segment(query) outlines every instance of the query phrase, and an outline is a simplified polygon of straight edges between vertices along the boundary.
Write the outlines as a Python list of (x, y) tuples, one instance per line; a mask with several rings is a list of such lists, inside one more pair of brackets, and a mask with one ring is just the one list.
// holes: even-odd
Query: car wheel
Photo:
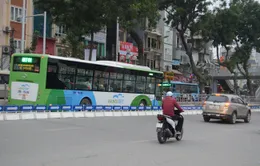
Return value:
[(231, 124), (235, 124), (237, 119), (237, 115), (236, 112), (233, 112), (231, 116), (230, 121)]
[(210, 117), (207, 116), (203, 116), (204, 122), (209, 122), (210, 121)]
[(249, 123), (251, 120), (251, 114), (250, 110), (247, 114), (246, 118), (244, 120), (245, 123)]

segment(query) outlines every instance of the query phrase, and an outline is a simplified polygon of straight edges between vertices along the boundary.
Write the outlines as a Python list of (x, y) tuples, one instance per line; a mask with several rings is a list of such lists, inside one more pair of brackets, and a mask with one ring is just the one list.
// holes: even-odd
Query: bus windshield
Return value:
[(198, 93), (198, 85), (188, 84), (177, 84), (173, 83), (172, 85), (173, 87), (173, 93), (180, 93), (185, 94)]

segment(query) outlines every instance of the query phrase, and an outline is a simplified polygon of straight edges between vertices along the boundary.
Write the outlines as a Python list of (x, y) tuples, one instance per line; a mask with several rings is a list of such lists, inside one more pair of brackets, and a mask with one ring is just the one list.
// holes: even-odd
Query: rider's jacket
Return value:
[(162, 102), (162, 107), (163, 113), (164, 115), (173, 116), (175, 115), (174, 109), (175, 107), (177, 108), (179, 112), (183, 112), (183, 110), (174, 98), (170, 96), (166, 96), (166, 98), (165, 96)]

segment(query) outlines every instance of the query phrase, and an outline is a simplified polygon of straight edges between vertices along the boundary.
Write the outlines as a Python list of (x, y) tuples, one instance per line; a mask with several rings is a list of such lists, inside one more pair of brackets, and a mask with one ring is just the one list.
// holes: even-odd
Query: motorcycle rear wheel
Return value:
[(159, 143), (162, 144), (166, 142), (167, 138), (165, 136), (163, 131), (158, 131), (157, 134), (157, 138)]
[(180, 135), (176, 135), (176, 140), (178, 141), (182, 140), (183, 135), (184, 131), (182, 127), (181, 134)]

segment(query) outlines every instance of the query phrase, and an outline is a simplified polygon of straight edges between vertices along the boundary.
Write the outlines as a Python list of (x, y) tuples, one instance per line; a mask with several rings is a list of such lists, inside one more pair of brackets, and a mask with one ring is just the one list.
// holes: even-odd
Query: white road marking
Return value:
[(73, 127), (75, 128), (71, 127), (67, 127), (69, 128), (57, 128), (49, 129), (45, 129), (44, 131), (49, 132), (62, 131), (71, 130), (84, 129), (81, 127)]

